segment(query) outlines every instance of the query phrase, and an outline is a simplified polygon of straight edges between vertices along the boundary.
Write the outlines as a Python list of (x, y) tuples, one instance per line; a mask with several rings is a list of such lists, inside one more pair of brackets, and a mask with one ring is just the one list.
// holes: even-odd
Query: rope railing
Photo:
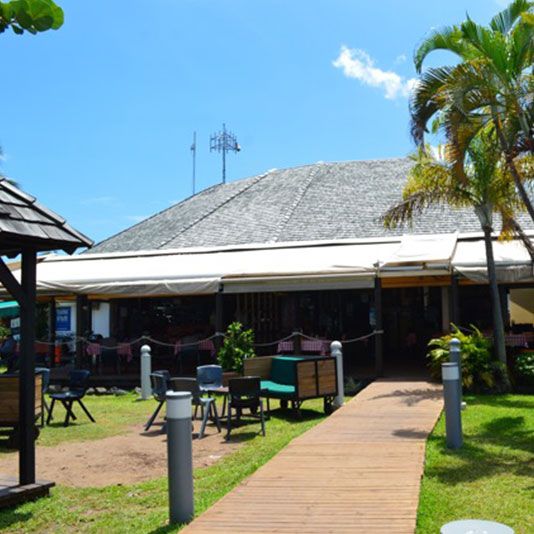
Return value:
[[(181, 348), (194, 347), (221, 337), (226, 338), (226, 334), (222, 332), (216, 332), (212, 335), (203, 339), (186, 343), (181, 342), (167, 342), (156, 339), (148, 335), (144, 335), (129, 341), (120, 342), (116, 345), (111, 346), (107, 345), (101, 346), (105, 349), (110, 350), (116, 350), (126, 345), (133, 346), (142, 342), (149, 342), (159, 346), (175, 348), (178, 343)], [(254, 343), (254, 347), (267, 347), (291, 340), (298, 336), (305, 340), (321, 342), (328, 342), (330, 341), (318, 337), (310, 336), (301, 332), (296, 331), (284, 337), (268, 342)], [(51, 346), (55, 346), (62, 343), (76, 343), (95, 344), (99, 341), (83, 336), (74, 335), (53, 341), (43, 340), (36, 340), (36, 343)], [(383, 334), (384, 330), (374, 330), (374, 331), (359, 337), (344, 340), (340, 340), (343, 345), (365, 340), (379, 334)]]

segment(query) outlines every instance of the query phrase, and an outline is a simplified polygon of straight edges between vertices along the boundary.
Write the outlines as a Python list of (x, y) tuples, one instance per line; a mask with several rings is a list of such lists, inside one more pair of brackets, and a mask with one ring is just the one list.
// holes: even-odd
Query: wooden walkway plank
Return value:
[(181, 531), (188, 534), (217, 533), (293, 533), (311, 534), (356, 532), (406, 534), (415, 531), (420, 482), (423, 471), (426, 439), (436, 423), (442, 407), (442, 393), (440, 385), (418, 380), (376, 380), (334, 414), (290, 443), (287, 447)]

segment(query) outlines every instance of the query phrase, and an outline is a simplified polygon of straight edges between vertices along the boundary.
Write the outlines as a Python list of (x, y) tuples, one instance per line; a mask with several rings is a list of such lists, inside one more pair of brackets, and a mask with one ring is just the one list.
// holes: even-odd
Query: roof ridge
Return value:
[(267, 171), (266, 173), (258, 175), (252, 179), (249, 184), (228, 197), (214, 207), (195, 219), (189, 224), (181, 229), (170, 238), (160, 243), (157, 249), (160, 249), (172, 241), (178, 236), (184, 233), (191, 228), (211, 215), (216, 211), (241, 194), (248, 190), (268, 175), (269, 175), (271, 171)]
[(285, 227), (289, 222), (308, 189), (318, 173), (321, 168), (323, 164), (314, 164), (313, 169), (309, 176), (307, 181), (303, 179), (303, 185), (301, 185), (296, 195), (296, 197), (286, 214), (281, 219), (277, 227), (277, 229), (274, 233), (274, 237), (273, 241), (277, 242), (282, 232)]

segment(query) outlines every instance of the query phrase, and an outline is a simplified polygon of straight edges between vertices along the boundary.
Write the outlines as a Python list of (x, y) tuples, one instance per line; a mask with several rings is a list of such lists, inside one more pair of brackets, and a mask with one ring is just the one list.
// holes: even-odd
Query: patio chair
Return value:
[(214, 398), (201, 397), (201, 391), (197, 380), (193, 378), (171, 378), (170, 382), (172, 390), (177, 391), (182, 391), (191, 392), (192, 396), (192, 404), (195, 408), (193, 416), (193, 421), (197, 416), (198, 408), (201, 407), (202, 424), (197, 438), (202, 439), (204, 435), (207, 422), (209, 418), (214, 422), (217, 428), (218, 432), (221, 432), (221, 427), (216, 405)]
[(47, 420), (48, 425), (52, 417), (54, 406), (56, 401), (60, 401), (66, 409), (66, 414), (64, 425), (66, 428), (69, 423), (69, 419), (75, 420), (77, 419), (72, 409), (74, 402), (77, 402), (93, 424), (95, 420), (81, 400), (85, 395), (88, 388), (88, 381), (91, 373), (87, 370), (72, 370), (69, 375), (68, 391), (50, 394), (52, 400)]
[(41, 375), (42, 379), (42, 386), (41, 391), (42, 399), (41, 422), (41, 427), (45, 427), (45, 415), (50, 415), (50, 407), (47, 402), (45, 395), (48, 391), (50, 380), (50, 369), (46, 367), (35, 367), (35, 373)]
[(152, 393), (158, 404), (145, 426), (145, 431), (148, 431), (154, 422), (166, 400), (166, 393), (169, 388), (170, 373), (166, 370), (161, 370), (159, 371), (154, 371), (150, 376), (152, 389)]
[(265, 420), (263, 408), (263, 403), (260, 397), (261, 393), (261, 379), (257, 376), (248, 376), (244, 377), (231, 379), (229, 382), (228, 407), (227, 426), (227, 433), (225, 439), (229, 441), (232, 425), (232, 410), (235, 410), (237, 423), (241, 420), (242, 412), (243, 409), (250, 409), (250, 417), (260, 420), (261, 426), (261, 433), (265, 437)]
[(223, 371), (221, 365), (205, 365), (197, 367), (197, 380), (201, 392), (210, 392), (219, 390), (222, 386)]

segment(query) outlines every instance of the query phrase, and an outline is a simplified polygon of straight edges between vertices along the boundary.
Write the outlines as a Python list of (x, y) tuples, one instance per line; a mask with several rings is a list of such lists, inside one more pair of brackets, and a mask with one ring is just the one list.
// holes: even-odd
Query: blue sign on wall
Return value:
[(56, 332), (72, 332), (71, 323), (71, 307), (58, 307), (56, 310)]

